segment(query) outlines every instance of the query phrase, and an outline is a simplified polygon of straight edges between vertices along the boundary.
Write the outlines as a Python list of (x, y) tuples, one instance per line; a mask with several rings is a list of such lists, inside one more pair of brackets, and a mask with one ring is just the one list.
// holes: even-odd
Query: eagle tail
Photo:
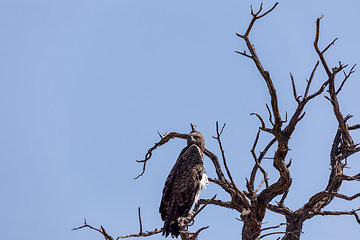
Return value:
[(171, 234), (172, 237), (178, 237), (180, 233), (180, 227), (179, 227), (177, 222), (175, 221), (171, 221), (170, 219), (166, 219), (164, 222), (163, 232), (162, 235), (166, 237), (168, 237), (171, 232)]

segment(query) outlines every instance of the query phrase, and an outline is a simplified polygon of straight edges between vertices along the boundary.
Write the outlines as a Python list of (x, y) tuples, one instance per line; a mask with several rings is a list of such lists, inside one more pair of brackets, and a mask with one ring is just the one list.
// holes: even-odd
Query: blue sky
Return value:
[[(163, 133), (173, 131), (189, 133), (191, 123), (195, 123), (206, 139), (206, 147), (219, 155), (218, 146), (212, 137), (215, 133), (215, 122), (228, 123), (222, 138), (230, 168), (239, 187), (243, 189), (253, 163), (250, 152), (259, 124), (258, 120), (249, 114), (254, 111), (266, 117), (269, 98), (265, 84), (251, 61), (235, 53), (245, 49), (245, 43), (234, 34), (244, 32), (250, 20), (250, 3), (257, 9), (261, 1), (186, 1), (105, 0), (69, 1), (12, 0), (0, 2), (0, 90), (1, 160), (0, 180), (2, 195), (0, 202), (1, 220), (0, 238), (10, 240), (25, 239), (102, 239), (99, 234), (91, 230), (70, 231), (74, 227), (82, 225), (84, 217), (93, 227), (103, 225), (112, 236), (138, 233), (137, 208), (141, 206), (144, 229), (151, 230), (162, 226), (158, 210), (164, 180), (185, 143), (177, 138), (155, 151), (143, 178), (133, 180), (141, 171), (141, 165), (136, 163), (159, 138), (156, 131)], [(329, 65), (335, 67), (339, 60), (350, 65), (360, 62), (358, 1), (345, 0), (340, 3), (319, 0), (315, 1), (282, 1), (270, 15), (257, 22), (251, 34), (251, 39), (264, 66), (271, 74), (278, 92), (281, 114), (292, 114), (296, 106), (292, 96), (289, 72), (294, 75), (299, 92), (303, 92), (306, 82), (317, 59), (312, 43), (314, 39), (316, 18), (324, 14), (321, 24), (320, 46), (324, 47), (335, 38), (340, 38), (326, 54)], [(325, 188), (329, 173), (329, 151), (337, 125), (329, 102), (322, 95), (308, 104), (306, 115), (291, 138), (289, 158), (293, 159), (291, 173), (294, 180), (285, 204), (292, 209), (297, 209), (315, 193)], [(302, 239), (358, 239), (360, 228), (352, 216), (337, 217), (316, 217), (305, 222)], [(242, 224), (235, 219), (238, 213), (209, 205), (197, 218), (195, 228), (210, 225), (209, 229), (202, 232), (199, 239), (239, 239)], [(355, 72), (339, 96), (343, 114), (353, 114), (350, 124), (360, 123), (359, 73)], [(349, 210), (359, 207), (360, 201), (335, 200), (326, 210)], [(211, 198), (217, 192), (219, 200), (229, 199), (217, 186), (210, 184), (202, 194), (203, 198)], [(359, 156), (350, 158), (346, 173), (350, 175), (360, 172)], [(325, 79), (324, 71), (320, 66), (310, 91), (315, 91)], [(356, 183), (344, 183), (340, 191), (351, 196), (360, 188)], [(267, 226), (272, 226), (284, 221), (283, 217), (269, 213), (266, 217)], [(279, 175), (271, 169), (271, 161), (263, 164), (270, 175), (270, 182), (275, 181)], [(208, 175), (215, 177), (211, 162), (205, 159)], [(264, 133), (258, 151), (271, 138)], [(360, 142), (360, 132), (353, 132), (354, 142)], [(264, 8), (269, 9), (275, 1), (266, 1)], [(159, 234), (150, 239), (163, 239)], [(277, 235), (266, 239), (277, 239)]]

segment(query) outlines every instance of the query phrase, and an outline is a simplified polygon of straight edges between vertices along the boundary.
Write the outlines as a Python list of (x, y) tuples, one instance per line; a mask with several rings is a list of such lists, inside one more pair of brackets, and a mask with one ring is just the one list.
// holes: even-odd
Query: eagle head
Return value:
[(190, 146), (193, 144), (197, 145), (203, 152), (205, 148), (205, 141), (203, 135), (199, 132), (195, 130), (193, 130), (188, 136), (187, 141), (187, 145)]

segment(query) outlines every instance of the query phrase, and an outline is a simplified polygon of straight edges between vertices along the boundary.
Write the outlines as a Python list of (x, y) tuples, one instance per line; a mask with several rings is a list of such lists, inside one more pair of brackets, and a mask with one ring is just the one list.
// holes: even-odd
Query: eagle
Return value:
[(197, 203), (201, 190), (209, 183), (205, 172), (204, 171), (204, 160), (203, 153), (205, 149), (205, 143), (203, 135), (199, 132), (193, 129), (188, 135), (187, 142), (187, 146), (183, 148), (177, 160), (165, 181), (159, 212), (164, 223), (163, 232), (162, 234), (166, 237), (171, 233), (171, 237), (178, 237), (180, 233), (180, 228), (177, 219), (180, 217), (187, 217), (192, 205)]

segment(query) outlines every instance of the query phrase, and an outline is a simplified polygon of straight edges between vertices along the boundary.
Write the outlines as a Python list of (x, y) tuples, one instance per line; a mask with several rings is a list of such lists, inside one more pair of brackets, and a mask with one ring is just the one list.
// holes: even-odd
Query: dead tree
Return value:
[[(292, 85), (292, 92), (297, 105), (293, 114), (288, 119), (288, 116), (282, 117), (279, 110), (277, 94), (270, 73), (263, 67), (250, 38), (250, 34), (256, 22), (270, 13), (275, 9), (277, 4), (264, 13), (262, 4), (256, 13), (251, 6), (252, 18), (244, 34), (235, 33), (246, 43), (247, 50), (236, 52), (253, 61), (268, 89), (270, 97), (270, 106), (266, 104), (269, 115), (268, 125), (258, 113), (252, 113), (261, 123), (251, 150), (254, 163), (249, 179), (246, 179), (246, 190), (240, 190), (235, 183), (227, 163), (221, 140), (221, 135), (224, 129), (225, 124), (220, 128), (216, 122), (216, 139), (220, 148), (222, 165), (217, 156), (206, 148), (204, 154), (210, 158), (216, 171), (217, 178), (209, 178), (210, 182), (218, 185), (229, 194), (231, 201), (225, 201), (217, 199), (202, 199), (198, 202), (203, 206), (197, 211), (192, 213), (187, 217), (177, 219), (182, 229), (181, 239), (196, 239), (199, 233), (208, 227), (204, 227), (194, 232), (189, 232), (188, 228), (195, 217), (206, 205), (210, 204), (239, 211), (240, 219), (243, 223), (242, 240), (256, 240), (274, 234), (283, 234), (282, 240), (300, 239), (304, 221), (318, 215), (353, 215), (360, 225), (360, 219), (357, 213), (360, 209), (345, 211), (324, 211), (323, 209), (335, 198), (350, 200), (360, 197), (360, 193), (356, 193), (352, 196), (347, 196), (338, 192), (343, 181), (360, 181), (360, 173), (350, 177), (344, 173), (348, 157), (360, 151), (360, 147), (355, 144), (349, 132), (360, 128), (360, 124), (348, 125), (347, 121), (352, 117), (350, 115), (344, 116), (341, 112), (337, 96), (342, 89), (345, 83), (354, 71), (355, 64), (346, 74), (344, 70), (347, 66), (339, 62), (337, 66), (330, 69), (323, 54), (334, 44), (337, 38), (321, 51), (318, 45), (320, 33), (320, 21), (322, 17), (318, 18), (316, 22), (316, 34), (314, 42), (314, 48), (319, 58), (312, 71), (303, 94), (298, 95), (293, 76), (289, 74)], [(290, 172), (291, 160), (286, 160), (289, 149), (289, 141), (297, 125), (305, 115), (304, 109), (311, 100), (323, 94), (326, 88), (330, 96), (326, 96), (333, 108), (333, 112), (338, 124), (338, 128), (334, 138), (330, 153), (331, 172), (329, 178), (327, 187), (322, 191), (315, 194), (300, 208), (296, 210), (292, 210), (285, 206), (285, 202), (292, 180)], [(143, 171), (137, 178), (144, 174), (147, 162), (151, 157), (154, 150), (174, 138), (186, 139), (188, 135), (175, 132), (171, 132), (164, 135), (159, 134), (161, 138), (145, 155), (145, 159), (138, 162), (143, 164)], [(274, 155), (270, 157), (273, 162), (273, 167), (278, 173), (278, 178), (271, 183), (268, 174), (261, 164), (269, 150), (273, 145), (276, 149)], [(264, 228), (262, 224), (267, 210), (284, 215), (286, 222), (273, 227)], [(317, 91), (310, 93), (310, 87), (320, 62), (327, 75), (327, 79), (322, 80), (322, 84)], [(131, 237), (150, 236), (161, 232), (161, 228), (148, 232), (143, 232), (139, 207), (139, 216), (140, 232), (136, 234), (121, 236), (115, 239)], [(261, 133), (271, 134), (273, 138), (260, 153), (256, 154)], [(108, 240), (113, 240), (101, 225), (99, 229), (88, 225), (85, 220), (84, 225), (74, 230), (87, 227), (100, 232)], [(339, 88), (335, 89), (335, 77), (343, 71), (344, 76)], [(286, 230), (263, 234), (264, 231), (278, 228), (286, 224)], [(258, 175), (263, 179), (257, 187), (255, 184), (255, 180)], [(277, 204), (272, 203), (274, 198), (281, 195), (281, 199)], [(222, 171), (224, 166), (226, 174)]]

